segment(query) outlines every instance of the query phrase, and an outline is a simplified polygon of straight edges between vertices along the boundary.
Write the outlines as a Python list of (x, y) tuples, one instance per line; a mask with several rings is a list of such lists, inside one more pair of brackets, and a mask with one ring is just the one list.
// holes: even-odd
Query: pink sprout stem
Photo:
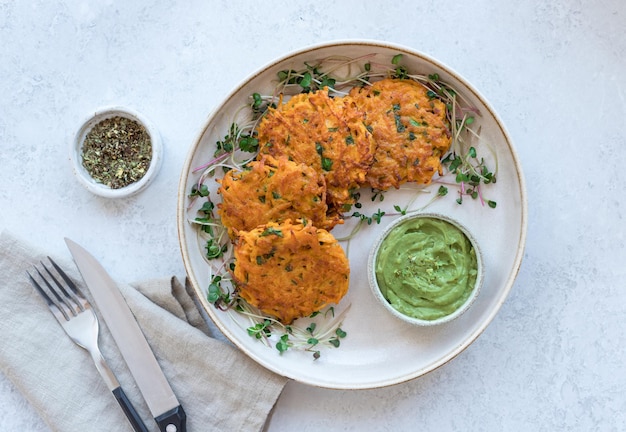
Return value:
[(486, 205), (485, 204), (482, 194), (482, 188), (481, 190), (480, 186), (481, 185), (477, 186), (478, 191), (478, 195), (482, 206)]
[(201, 170), (203, 170), (212, 165), (216, 163), (220, 162), (225, 159), (231, 154), (229, 153), (225, 153), (204, 164), (198, 167), (194, 168), (192, 172), (195, 173)]

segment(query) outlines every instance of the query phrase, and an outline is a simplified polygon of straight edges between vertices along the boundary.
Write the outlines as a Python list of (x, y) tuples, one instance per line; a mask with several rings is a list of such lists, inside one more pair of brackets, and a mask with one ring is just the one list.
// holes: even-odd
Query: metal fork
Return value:
[(88, 351), (92, 358), (98, 371), (109, 389), (113, 394), (132, 426), (135, 432), (148, 432), (148, 430), (111, 370), (106, 363), (100, 351), (98, 344), (99, 327), (97, 318), (90, 304), (80, 290), (66, 274), (49, 256), (48, 259), (57, 274), (42, 262), (40, 262), (43, 272), (34, 266), (35, 274), (43, 283), (38, 282), (31, 273), (27, 272), (29, 278), (36, 290), (46, 302), (50, 310), (70, 338), (78, 345)]

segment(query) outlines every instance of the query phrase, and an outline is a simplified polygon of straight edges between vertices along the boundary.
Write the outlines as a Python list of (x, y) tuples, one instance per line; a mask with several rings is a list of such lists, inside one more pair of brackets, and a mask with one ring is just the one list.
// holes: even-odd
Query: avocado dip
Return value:
[(476, 252), (467, 236), (457, 227), (448, 221), (431, 217), (417, 217), (406, 219), (390, 231), (379, 247), (375, 263), (375, 274), (381, 293), (394, 309), (405, 315), (418, 319), (431, 321), (450, 315), (464, 304), (474, 289), (477, 277), (477, 261)]

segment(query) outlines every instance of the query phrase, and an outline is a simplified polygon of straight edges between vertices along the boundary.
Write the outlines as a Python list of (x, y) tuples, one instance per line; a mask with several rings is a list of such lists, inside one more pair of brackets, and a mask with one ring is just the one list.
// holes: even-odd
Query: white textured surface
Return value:
[[(512, 293), (493, 323), (472, 346), (449, 364), (417, 380), (388, 388), (364, 391), (332, 391), (289, 383), (276, 408), (269, 431), (310, 430), (626, 430), (626, 285), (623, 168), (626, 163), (626, 3), (619, 0), (498, 1), (478, 0), (471, 3), (423, 1), (415, 4), (348, 1), (307, 3), (226, 1), (219, 2), (113, 1), (0, 1), (0, 226), (41, 245), (56, 254), (65, 254), (62, 236), (90, 239), (91, 248), (117, 278), (128, 281), (184, 273), (178, 249), (175, 219), (176, 190), (183, 159), (208, 113), (239, 80), (286, 51), (322, 41), (349, 38), (380, 39), (409, 46), (441, 60), (471, 81), (500, 113), (515, 142), (525, 172), (529, 196), (529, 233), (524, 263)], [(165, 154), (162, 169), (154, 184), (139, 196), (123, 201), (109, 201), (91, 195), (74, 180), (68, 160), (68, 144), (86, 113), (110, 103), (131, 106), (153, 121), (162, 133)], [(0, 374), (0, 430), (47, 431), (5, 377)], [(10, 289), (10, 281), (3, 281), (2, 289)]]

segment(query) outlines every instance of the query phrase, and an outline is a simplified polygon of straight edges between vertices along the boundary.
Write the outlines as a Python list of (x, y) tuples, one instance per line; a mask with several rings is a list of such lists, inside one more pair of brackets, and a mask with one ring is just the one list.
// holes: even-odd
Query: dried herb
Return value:
[(152, 153), (152, 146), (150, 137), (145, 127), (134, 120), (118, 116), (98, 122), (87, 134), (83, 145), (82, 152), (83, 165), (93, 179), (113, 189), (122, 188), (141, 179), (147, 171), (151, 161)]

